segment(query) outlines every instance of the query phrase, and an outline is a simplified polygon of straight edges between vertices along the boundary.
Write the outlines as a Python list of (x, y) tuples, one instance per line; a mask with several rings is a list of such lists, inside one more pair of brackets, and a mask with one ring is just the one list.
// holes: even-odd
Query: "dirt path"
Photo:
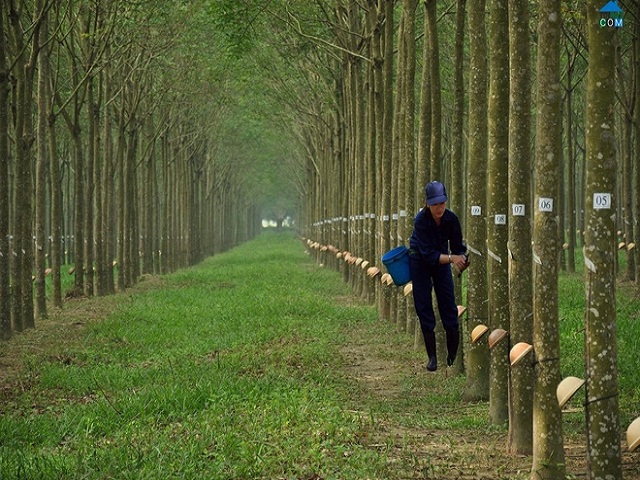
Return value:
[[(531, 456), (507, 454), (507, 426), (491, 426), (484, 420), (489, 417), (487, 403), (466, 404), (459, 398), (465, 382), (462, 377), (453, 375), (441, 368), (435, 374), (424, 371), (424, 352), (414, 350), (412, 340), (408, 335), (395, 333), (395, 326), (382, 323), (379, 329), (357, 327), (349, 333), (349, 338), (342, 350), (346, 374), (360, 390), (359, 409), (364, 416), (371, 410), (384, 412), (375, 419), (375, 427), (366, 442), (372, 448), (385, 449), (399, 479), (466, 480), (529, 480), (531, 473)], [(565, 457), (568, 478), (586, 478), (586, 457), (585, 438), (581, 433), (582, 411), (567, 412), (567, 422), (573, 422), (571, 429), (579, 431), (565, 436)], [(640, 465), (635, 454), (623, 452), (624, 480), (640, 480)]]
[(361, 329), (352, 332), (348, 343), (342, 350), (347, 375), (362, 390), (362, 411), (366, 412), (369, 407), (387, 412), (376, 420), (376, 428), (367, 443), (373, 448), (385, 448), (390, 461), (394, 464), (398, 479), (479, 480), (528, 479), (530, 471), (530, 460), (526, 457), (505, 454), (503, 429), (481, 430), (461, 427), (465, 422), (478, 423), (477, 417), (488, 409), (482, 404), (435, 404), (435, 399), (442, 394), (447, 398), (447, 389), (452, 393), (462, 387), (462, 377), (456, 378), (444, 368), (435, 373), (427, 373), (424, 369), (424, 352), (414, 352), (410, 337), (395, 336), (392, 325), (388, 327), (383, 324), (380, 331)]

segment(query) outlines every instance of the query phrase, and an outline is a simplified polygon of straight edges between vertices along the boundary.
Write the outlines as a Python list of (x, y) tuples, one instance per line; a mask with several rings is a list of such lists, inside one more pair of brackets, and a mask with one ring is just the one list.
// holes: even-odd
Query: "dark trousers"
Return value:
[(435, 316), (432, 301), (432, 288), (435, 292), (439, 312), (444, 329), (449, 335), (453, 334), (458, 335), (459, 331), (458, 313), (455, 298), (454, 286), (451, 268), (449, 264), (431, 266), (426, 264), (417, 254), (410, 254), (410, 271), (413, 288), (413, 296), (415, 309), (419, 319), (421, 328), (424, 336), (434, 331), (435, 325)]

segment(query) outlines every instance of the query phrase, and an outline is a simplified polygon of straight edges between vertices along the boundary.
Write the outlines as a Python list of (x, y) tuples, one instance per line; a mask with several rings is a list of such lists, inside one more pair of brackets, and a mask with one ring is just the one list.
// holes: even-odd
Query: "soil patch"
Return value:
[[(424, 368), (426, 360), (424, 352), (413, 350), (413, 336), (395, 333), (395, 326), (386, 324), (382, 319), (380, 329), (373, 329), (358, 324), (348, 333), (349, 339), (341, 349), (346, 374), (361, 391), (359, 408), (364, 416), (372, 407), (385, 412), (376, 422), (376, 427), (364, 442), (371, 448), (385, 448), (398, 479), (467, 480), (530, 480), (532, 460), (531, 456), (507, 454), (507, 426), (492, 426), (477, 419), (489, 418), (488, 403), (468, 404), (461, 400), (436, 402), (436, 398), (447, 399), (447, 393), (462, 389), (464, 379), (441, 367), (436, 373), (428, 373)], [(579, 413), (567, 421), (573, 423), (565, 435), (565, 458), (567, 478), (587, 478), (585, 429), (578, 423), (583, 422)], [(623, 479), (640, 479), (640, 465), (637, 454), (623, 451)]]

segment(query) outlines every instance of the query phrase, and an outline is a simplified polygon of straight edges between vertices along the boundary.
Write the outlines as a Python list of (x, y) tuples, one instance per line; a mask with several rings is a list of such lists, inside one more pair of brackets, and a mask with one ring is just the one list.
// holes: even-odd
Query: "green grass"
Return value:
[[(76, 340), (26, 348), (26, 367), (11, 391), (0, 389), (0, 479), (197, 479), (358, 479), (445, 478), (455, 468), (491, 472), (496, 478), (523, 479), (529, 477), (527, 459), (494, 455), (504, 451), (505, 427), (489, 424), (487, 403), (463, 404), (464, 377), (423, 374), (424, 352), (413, 349), (413, 339), (396, 332), (396, 326), (380, 320), (374, 307), (356, 301), (338, 273), (315, 265), (294, 235), (270, 233), (192, 268), (154, 279), (152, 286), (101, 299), (73, 300), (65, 310), (104, 301), (110, 305), (108, 318), (88, 321)], [(640, 414), (640, 387), (637, 381), (640, 300), (621, 287), (618, 291), (618, 338), (621, 427)], [(559, 279), (562, 375), (584, 376), (584, 281), (582, 275), (562, 275)], [(371, 361), (371, 376), (390, 374), (381, 380), (353, 379), (349, 364), (360, 362)], [(576, 437), (583, 437), (584, 417), (575, 411), (563, 417)]]
[[(640, 358), (637, 354), (640, 350), (640, 298), (636, 287), (621, 282), (616, 289), (616, 314), (619, 397), (621, 420), (622, 425), (626, 427), (633, 419), (640, 415), (640, 386), (638, 372), (640, 372)], [(562, 273), (559, 278), (559, 308), (561, 340), (561, 372), (564, 377), (569, 375), (585, 378), (584, 358), (585, 336), (585, 296), (584, 277), (582, 273), (570, 274)]]
[(360, 418), (342, 407), (350, 386), (333, 368), (339, 357), (340, 329), (353, 321), (374, 322), (377, 316), (371, 307), (349, 307), (336, 304), (335, 297), (349, 294), (335, 273), (311, 264), (301, 245), (289, 235), (263, 235), (260, 239), (187, 270), (164, 277), (163, 287), (123, 298), (123, 305), (105, 320), (88, 327), (84, 340), (56, 358), (32, 358), (28, 371), (31, 387), (2, 406), (0, 425), (0, 478), (308, 478), (315, 474), (327, 478), (343, 478), (356, 471), (358, 475), (377, 477), (386, 467), (383, 459), (355, 441), (366, 426)]

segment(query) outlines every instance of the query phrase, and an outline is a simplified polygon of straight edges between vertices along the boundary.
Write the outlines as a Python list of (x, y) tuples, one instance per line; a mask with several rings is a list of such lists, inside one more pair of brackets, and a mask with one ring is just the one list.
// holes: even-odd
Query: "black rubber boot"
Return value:
[(451, 366), (454, 364), (458, 349), (459, 345), (459, 332), (454, 330), (446, 330), (446, 339), (448, 355), (447, 356), (447, 365)]
[(424, 339), (427, 355), (429, 359), (426, 369), (431, 372), (436, 371), (437, 369), (436, 341), (435, 333), (433, 331), (424, 333)]

